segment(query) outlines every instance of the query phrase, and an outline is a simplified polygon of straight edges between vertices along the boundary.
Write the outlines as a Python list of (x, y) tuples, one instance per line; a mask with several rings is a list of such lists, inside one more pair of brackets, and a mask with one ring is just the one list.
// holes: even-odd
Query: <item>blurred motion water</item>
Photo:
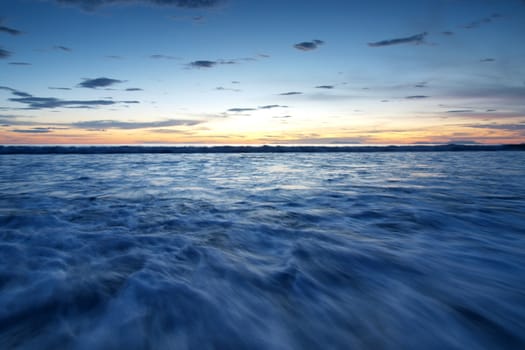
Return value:
[(0, 349), (523, 349), (525, 344), (525, 163), (522, 152), (499, 152), (215, 154), (0, 155)]

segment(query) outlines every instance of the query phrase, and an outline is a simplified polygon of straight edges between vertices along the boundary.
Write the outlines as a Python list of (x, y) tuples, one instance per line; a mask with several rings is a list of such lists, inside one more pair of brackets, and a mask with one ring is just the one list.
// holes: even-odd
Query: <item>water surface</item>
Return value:
[(525, 163), (522, 152), (401, 153), (172, 154), (0, 155), (0, 348), (32, 349), (508, 349), (525, 348)]

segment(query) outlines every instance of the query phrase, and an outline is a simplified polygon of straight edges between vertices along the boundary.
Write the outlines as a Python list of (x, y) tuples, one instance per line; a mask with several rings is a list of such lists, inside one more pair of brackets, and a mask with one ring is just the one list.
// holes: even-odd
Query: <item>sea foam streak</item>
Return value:
[(504, 349), (525, 348), (525, 234), (525, 165), (522, 152), (403, 153), (172, 154), (32, 155), (0, 155), (0, 348), (39, 349), (408, 349)]

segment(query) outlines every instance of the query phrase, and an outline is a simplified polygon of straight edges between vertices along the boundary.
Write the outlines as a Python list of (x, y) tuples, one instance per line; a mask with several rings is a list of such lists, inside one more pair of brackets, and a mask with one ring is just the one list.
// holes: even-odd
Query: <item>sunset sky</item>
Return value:
[(99, 144), (169, 143), (240, 144), (332, 144), (351, 143), (374, 144), (437, 143), (525, 143), (525, 0), (421, 0), (405, 1), (377, 0), (361, 1), (339, 0), (312, 1), (286, 0), (8, 0), (0, 2), (0, 144)]

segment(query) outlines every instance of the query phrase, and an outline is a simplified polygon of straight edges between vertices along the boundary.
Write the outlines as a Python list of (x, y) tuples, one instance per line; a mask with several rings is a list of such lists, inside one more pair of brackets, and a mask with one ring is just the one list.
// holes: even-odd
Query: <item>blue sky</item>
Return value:
[(451, 142), (508, 143), (525, 142), (525, 64), (525, 0), (497, 0), (345, 1), (136, 0), (16, 0), (0, 3), (0, 143), (436, 143)]

